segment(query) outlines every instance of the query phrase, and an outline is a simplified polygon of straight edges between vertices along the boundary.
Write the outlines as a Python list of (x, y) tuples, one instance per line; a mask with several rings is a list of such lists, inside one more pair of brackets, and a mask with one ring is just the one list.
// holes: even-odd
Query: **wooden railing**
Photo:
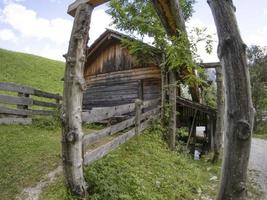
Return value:
[[(160, 99), (155, 100), (147, 101), (143, 102), (139, 100), (132, 104), (129, 104), (112, 107), (100, 108), (96, 108), (88, 112), (83, 112), (83, 121), (87, 123), (91, 123), (96, 122), (110, 118), (115, 116), (119, 116), (135, 112), (135, 116), (131, 116), (127, 119), (114, 125), (112, 125), (104, 129), (84, 136), (83, 141), (84, 165), (88, 165), (94, 161), (104, 156), (128, 140), (141, 132), (148, 127), (150, 120), (159, 117), (160, 113)], [(87, 147), (99, 141), (104, 138), (114, 134), (119, 134), (107, 143), (96, 148), (92, 150), (86, 151)], [(147, 109), (149, 111), (142, 112)], [(124, 133), (120, 134), (117, 133), (120, 133), (124, 131)], [(123, 130), (127, 130), (126, 132)]]
[[(0, 124), (30, 124), (32, 121), (31, 116), (36, 115), (53, 115), (56, 109), (60, 108), (60, 102), (62, 99), (61, 95), (42, 91), (31, 87), (19, 85), (17, 84), (4, 82), (0, 82), (0, 91), (12, 92), (16, 92), (18, 96), (13, 96), (5, 94), (0, 94), (0, 104), (1, 102), (0, 109)], [(48, 102), (45, 100), (37, 100), (30, 97), (32, 96), (41, 97), (47, 99), (52, 99), (56, 102)], [(31, 109), (32, 106), (44, 107), (49, 108), (53, 108), (53, 110)], [(11, 107), (1, 106), (2, 104), (9, 105), (14, 105)], [(16, 109), (12, 107), (16, 105)]]

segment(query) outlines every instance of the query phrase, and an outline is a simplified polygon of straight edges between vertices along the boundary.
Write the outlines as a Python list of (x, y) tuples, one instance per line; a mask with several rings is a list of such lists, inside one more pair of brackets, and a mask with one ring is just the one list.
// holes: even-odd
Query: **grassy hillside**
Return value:
[(32, 87), (50, 92), (58, 93), (62, 94), (63, 83), (61, 80), (64, 74), (64, 62), (56, 61), (34, 55), (15, 52), (10, 51), (2, 49), (0, 49), (0, 81), (5, 82), (12, 82), (27, 85)]

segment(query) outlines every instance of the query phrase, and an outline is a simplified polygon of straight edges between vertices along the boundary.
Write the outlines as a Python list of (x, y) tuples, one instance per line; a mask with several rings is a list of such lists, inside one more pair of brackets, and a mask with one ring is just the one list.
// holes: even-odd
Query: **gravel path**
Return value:
[(265, 140), (253, 138), (252, 143), (250, 156), (249, 169), (258, 171), (259, 172), (259, 176), (258, 179), (259, 183), (262, 188), (262, 189), (265, 194), (264, 200), (267, 200), (267, 140)]

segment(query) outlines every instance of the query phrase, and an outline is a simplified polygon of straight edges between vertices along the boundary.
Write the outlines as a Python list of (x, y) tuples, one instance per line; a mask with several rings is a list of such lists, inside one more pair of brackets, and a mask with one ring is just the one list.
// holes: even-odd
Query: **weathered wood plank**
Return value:
[(32, 119), (30, 118), (0, 118), (0, 124), (4, 124), (8, 125), (13, 124), (18, 124), (27, 125), (32, 124)]
[(96, 108), (90, 111), (82, 113), (82, 120), (87, 123), (91, 123), (99, 121), (110, 118), (117, 115), (124, 115), (122, 114), (133, 112), (135, 108), (135, 104), (133, 103), (129, 104), (123, 105), (118, 106), (102, 108)]
[(177, 96), (177, 104), (184, 105), (182, 106), (193, 108), (191, 109), (196, 109), (202, 112), (204, 112), (211, 115), (216, 115), (216, 109), (213, 108), (196, 102), (193, 102), (187, 99), (180, 97)]
[(33, 100), (29, 98), (23, 97), (16, 97), (12, 96), (0, 95), (0, 103), (8, 104), (21, 105), (26, 105), (30, 106), (33, 105)]
[(154, 116), (158, 114), (159, 114), (161, 107), (162, 106), (159, 106), (155, 108), (146, 112), (141, 115), (141, 121), (142, 121), (149, 118), (149, 117)]
[(102, 130), (85, 136), (83, 140), (83, 144), (84, 146), (87, 145), (92, 144), (98, 140), (107, 136), (121, 131), (133, 125), (134, 124), (134, 120), (135, 118), (133, 117), (117, 124), (111, 126)]
[(58, 108), (60, 107), (60, 105), (55, 103), (41, 101), (37, 100), (33, 100), (33, 105), (41, 106), (45, 107)]
[(157, 99), (145, 101), (143, 102), (142, 109), (145, 108), (152, 107), (150, 106), (160, 105), (160, 98)]
[[(92, 163), (92, 162), (101, 158), (106, 155), (110, 152), (115, 149), (120, 145), (124, 143), (136, 135), (135, 132), (135, 128), (134, 128), (119, 136), (114, 139), (106, 144), (103, 145), (91, 151), (86, 153), (84, 157), (84, 165), (88, 165)], [(142, 123), (140, 127), (139, 134), (143, 131), (149, 126), (150, 120), (146, 120), (146, 121)], [(157, 115), (152, 117), (153, 119), (157, 117), (159, 117), (159, 115)]]
[(34, 93), (33, 95), (40, 97), (50, 98), (51, 99), (62, 100), (62, 96), (60, 96), (60, 95), (47, 92), (42, 91), (40, 90), (34, 89)]
[(53, 111), (43, 110), (26, 110), (16, 109), (12, 109), (8, 108), (0, 107), (0, 114), (6, 114), (19, 115), (23, 116), (28, 115), (26, 116), (37, 115), (52, 115), (56, 112)]
[(19, 84), (4, 82), (0, 82), (0, 90), (4, 91), (8, 91), (21, 93), (30, 95), (34, 95), (36, 96), (49, 98), (62, 100), (62, 97), (60, 95), (47, 92), (46, 92), (32, 88), (32, 87), (20, 85)]
[[(85, 112), (82, 113), (82, 118), (83, 122), (87, 123), (91, 123), (107, 119), (113, 117), (113, 116), (117, 116), (132, 112), (133, 112), (135, 108), (135, 104), (134, 103), (130, 103), (130, 104), (121, 105), (117, 106), (100, 108), (95, 108), (89, 111)], [(155, 100), (144, 101), (144, 102), (141, 109), (146, 108), (159, 104), (160, 100), (160, 98)], [(108, 102), (108, 100), (105, 101)]]
[(69, 5), (67, 13), (70, 15), (74, 17), (77, 9), (80, 4), (86, 3), (90, 4), (95, 7), (105, 3), (109, 1), (110, 0), (76, 0), (75, 2)]
[(0, 82), (0, 90), (5, 91), (18, 92), (26, 94), (31, 94), (31, 96), (34, 92), (34, 89), (30, 87), (20, 85), (13, 83), (4, 82)]

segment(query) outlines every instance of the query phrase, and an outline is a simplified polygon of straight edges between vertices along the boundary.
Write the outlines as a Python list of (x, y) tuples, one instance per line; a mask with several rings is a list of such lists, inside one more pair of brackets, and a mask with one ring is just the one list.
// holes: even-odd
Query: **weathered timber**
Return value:
[(178, 96), (176, 97), (177, 99), (177, 104), (178, 104), (188, 107), (199, 110), (200, 111), (208, 114), (211, 115), (215, 116), (217, 112), (216, 111), (214, 108), (208, 106), (195, 102), (193, 102), (184, 98)]
[(4, 91), (17, 92), (19, 93), (32, 95), (36, 96), (49, 98), (54, 99), (58, 99), (62, 100), (62, 97), (60, 95), (47, 92), (46, 92), (32, 88), (32, 87), (20, 85), (19, 84), (4, 82), (0, 82), (0, 90)]
[(40, 90), (34, 89), (34, 91), (33, 95), (40, 97), (50, 98), (51, 99), (62, 100), (62, 96), (60, 96), (60, 95), (47, 92), (42, 91)]
[(0, 118), (0, 124), (4, 124), (8, 125), (13, 124), (18, 124), (27, 125), (32, 124), (32, 119), (30, 118)]
[(204, 68), (207, 69), (221, 67), (221, 66), (220, 62), (214, 62), (210, 63), (200, 63), (199, 66)]
[(154, 116), (158, 114), (159, 114), (161, 107), (162, 106), (157, 106), (157, 107), (142, 114), (140, 118), (141, 121), (145, 120), (152, 116)]
[(138, 98), (135, 102), (135, 134), (138, 134), (140, 130), (141, 120), (141, 111), (142, 113), (141, 107), (143, 102), (139, 99)]
[(176, 135), (176, 125), (177, 115), (176, 110), (177, 112), (176, 105), (176, 92), (177, 94), (176, 86), (176, 82), (175, 73), (172, 69), (169, 73), (169, 81), (170, 79), (169, 88), (169, 99), (170, 111), (169, 115), (168, 132), (168, 141), (169, 147), (172, 151), (173, 150), (175, 149)]
[(60, 107), (60, 105), (56, 103), (46, 102), (37, 100), (33, 100), (33, 105), (45, 107), (58, 108)]
[(98, 140), (103, 138), (109, 135), (111, 135), (115, 133), (119, 132), (135, 124), (135, 118), (133, 117), (117, 124), (113, 125), (109, 127), (91, 134), (84, 136), (83, 143), (84, 146), (91, 144), (92, 144)]
[(23, 97), (16, 97), (12, 96), (0, 95), (0, 103), (8, 104), (21, 105), (26, 105), (30, 106), (33, 105), (33, 100), (29, 98)]
[[(83, 143), (84, 146), (91, 144), (92, 144), (100, 139), (101, 139), (107, 136), (121, 131), (135, 124), (135, 117), (131, 117), (133, 118), (128, 119), (117, 124), (111, 126), (102, 130), (89, 134), (84, 136)], [(154, 109), (141, 114), (140, 119), (140, 121), (146, 120), (147, 119), (152, 117), (150, 116), (157, 116), (160, 110), (160, 107), (158, 107)]]
[(33, 95), (34, 93), (34, 89), (30, 87), (20, 85), (13, 83), (4, 82), (0, 82), (0, 90), (6, 91), (17, 92), (23, 93), (25, 94), (29, 94)]
[(243, 42), (239, 30), (235, 15), (235, 8), (232, 1), (226, 0), (207, 0), (211, 9), (216, 26), (219, 41), (218, 52), (218, 56), (222, 65), (225, 87), (226, 114), (225, 129), (225, 139), (224, 156), (220, 188), (217, 198), (219, 200), (230, 200), (232, 199), (245, 200), (247, 192), (247, 170), (250, 153), (252, 129), (253, 129), (254, 113), (255, 113), (252, 102), (251, 93), (251, 89), (249, 73), (249, 68), (247, 63), (246, 50), (246, 46)]
[(186, 146), (187, 149), (188, 147), (189, 146), (192, 135), (195, 128), (196, 119), (198, 111), (199, 110), (195, 110), (194, 116), (192, 122), (190, 129), (188, 140)]
[(98, 84), (103, 83), (112, 83), (114, 84), (119, 83), (125, 81), (131, 81), (143, 79), (151, 79), (155, 78), (156, 79), (160, 77), (160, 71), (153, 73), (147, 73), (149, 74), (144, 73), (136, 74), (131, 75), (131, 74), (127, 76), (119, 75), (113, 78), (98, 78), (86, 79), (86, 81), (89, 86), (96, 83)]
[[(110, 152), (115, 149), (120, 145), (124, 143), (136, 135), (135, 133), (135, 129), (134, 128), (119, 136), (114, 139), (106, 144), (103, 145), (91, 151), (86, 153), (84, 157), (84, 165), (88, 165), (92, 163), (92, 162), (101, 158), (106, 155)], [(149, 126), (149, 120), (148, 120), (144, 122), (143, 122), (140, 127), (140, 133), (144, 130)]]
[(212, 159), (213, 163), (217, 162), (219, 159), (222, 146), (223, 137), (224, 131), (224, 116), (225, 112), (224, 99), (224, 87), (222, 69), (221, 64), (216, 67), (216, 73), (217, 93), (217, 113), (216, 126), (214, 140), (214, 154)]
[(27, 115), (25, 116), (40, 115), (51, 115), (56, 112), (52, 111), (44, 110), (29, 110), (31, 109), (25, 110), (19, 109), (15, 109), (0, 107), (0, 113), (4, 114), (8, 114), (15, 115), (23, 116)]
[(91, 123), (99, 121), (110, 118), (117, 115), (117, 116), (132, 112), (133, 112), (135, 108), (135, 104), (133, 103), (129, 104), (123, 105), (118, 106), (102, 108), (96, 108), (87, 112), (83, 112), (82, 114), (82, 118), (84, 122), (89, 123)]
[(109, 1), (110, 0), (76, 0), (75, 2), (70, 5), (69, 4), (68, 10), (68, 14), (69, 14), (74, 17), (75, 17), (76, 11), (78, 7), (82, 4), (88, 3), (89, 4), (95, 7), (99, 5), (103, 4)]
[[(120, 106), (107, 107), (95, 108), (86, 112), (83, 112), (82, 114), (82, 118), (83, 122), (88, 123), (98, 122), (112, 117), (114, 116), (118, 116), (129, 113), (133, 112), (135, 109), (135, 103), (130, 103), (132, 104), (118, 105)], [(154, 100), (144, 101), (143, 104), (141, 108), (147, 108), (155, 105), (159, 103), (161, 99), (158, 99)]]
[[(29, 106), (27, 105), (17, 105), (17, 108), (20, 109), (24, 110), (28, 110)], [(21, 93), (19, 91), (18, 96), (18, 97), (22, 97), (29, 98), (30, 95), (29, 94)], [(26, 115), (22, 116), (25, 118), (28, 116)]]
[(85, 198), (87, 195), (87, 185), (84, 178), (83, 171), (83, 151), (82, 144), (83, 140), (82, 123), (82, 100), (83, 92), (85, 89), (85, 82), (83, 74), (86, 55), (86, 48), (89, 38), (89, 34), (91, 15), (94, 8), (88, 4), (79, 4), (76, 10), (75, 18), (71, 35), (69, 45), (68, 52), (66, 55), (66, 66), (64, 80), (63, 105), (62, 108), (62, 153), (63, 169), (66, 181), (67, 184), (72, 194), (77, 195), (81, 198)]
[(141, 107), (143, 109), (144, 108), (148, 108), (152, 106), (159, 105), (160, 103), (160, 98), (155, 99), (146, 101), (144, 101)]

